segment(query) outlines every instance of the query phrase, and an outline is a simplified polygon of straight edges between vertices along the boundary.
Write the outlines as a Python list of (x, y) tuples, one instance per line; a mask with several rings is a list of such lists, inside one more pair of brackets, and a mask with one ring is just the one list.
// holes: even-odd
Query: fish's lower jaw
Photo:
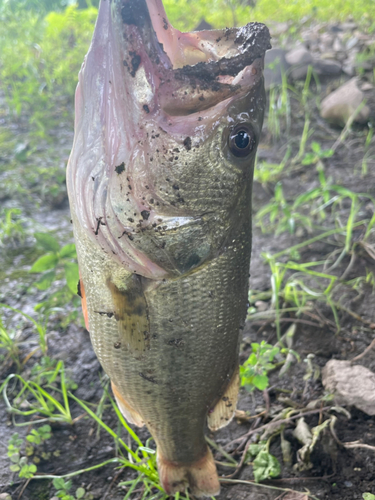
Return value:
[(158, 450), (157, 461), (160, 481), (162, 486), (167, 494), (170, 495), (180, 492), (185, 492), (187, 486), (195, 497), (211, 497), (220, 493), (220, 486), (215, 463), (211, 452), (208, 448), (206, 455), (198, 461), (191, 464), (178, 464), (165, 460)]

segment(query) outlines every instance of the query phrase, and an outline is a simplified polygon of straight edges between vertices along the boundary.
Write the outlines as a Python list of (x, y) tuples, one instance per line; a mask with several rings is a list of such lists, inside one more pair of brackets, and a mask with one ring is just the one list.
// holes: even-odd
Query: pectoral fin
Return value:
[(225, 392), (221, 397), (213, 409), (209, 413), (207, 418), (209, 430), (215, 431), (229, 424), (233, 417), (236, 409), (240, 381), (238, 368), (237, 367)]
[(141, 352), (149, 349), (150, 340), (149, 339), (149, 324), (147, 306), (139, 276), (134, 275), (125, 283), (124, 288), (120, 288), (110, 281), (107, 284), (111, 292), (114, 304), (114, 311), (115, 317), (118, 323), (119, 336), (121, 345), (133, 352)]

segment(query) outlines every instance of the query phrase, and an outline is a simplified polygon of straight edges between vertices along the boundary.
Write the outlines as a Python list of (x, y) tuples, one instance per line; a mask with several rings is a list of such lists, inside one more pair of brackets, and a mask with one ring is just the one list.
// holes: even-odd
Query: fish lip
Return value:
[[(207, 81), (214, 81), (221, 75), (235, 76), (246, 67), (252, 65), (255, 60), (259, 58), (263, 58), (266, 51), (271, 49), (270, 34), (266, 25), (256, 22), (251, 22), (243, 27), (238, 29), (234, 43), (238, 45), (238, 54), (229, 58), (225, 57), (219, 59), (206, 62), (200, 62), (194, 65), (187, 65), (182, 68), (175, 70), (176, 78), (186, 77), (203, 79)], [(234, 28), (225, 30), (225, 31), (232, 32)]]

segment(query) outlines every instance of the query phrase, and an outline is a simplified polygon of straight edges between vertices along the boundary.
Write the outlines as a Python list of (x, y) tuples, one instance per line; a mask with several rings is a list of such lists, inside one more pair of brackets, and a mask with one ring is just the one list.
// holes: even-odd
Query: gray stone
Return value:
[(308, 496), (302, 493), (298, 492), (289, 492), (291, 493), (287, 493), (286, 496), (282, 496), (283, 500), (308, 500), (309, 498)]
[(336, 60), (335, 55), (336, 57), (336, 53), (333, 51), (323, 51), (320, 55), (320, 57), (321, 59)]
[(325, 32), (320, 35), (320, 42), (323, 48), (324, 47), (325, 49), (329, 49), (332, 47), (335, 37), (330, 33)]
[(343, 64), (342, 68), (343, 72), (350, 76), (354, 76), (356, 72), (355, 68), (356, 62), (356, 54), (353, 50), (349, 55), (348, 57)]
[(298, 80), (303, 79), (306, 77), (309, 65), (312, 65), (313, 61), (313, 57), (310, 51), (303, 47), (298, 47), (300, 48), (293, 49), (286, 54), (286, 59), (287, 63), (291, 66), (288, 72), (288, 74), (292, 80)]
[(336, 51), (334, 56), (333, 59), (337, 60), (343, 63), (344, 62), (347, 60), (348, 56), (348, 54), (346, 50), (342, 50), (344, 51)]
[(356, 36), (352, 36), (346, 43), (346, 50), (350, 50), (356, 46), (358, 44), (359, 40)]
[(287, 72), (289, 66), (285, 58), (286, 51), (282, 49), (272, 49), (265, 52), (265, 67), (264, 71), (265, 85), (266, 90), (269, 90), (272, 86), (282, 84), (282, 74)]
[(341, 27), (344, 32), (347, 31), (353, 31), (357, 28), (357, 24), (353, 22), (345, 22), (341, 24)]
[(322, 371), (322, 381), (326, 390), (334, 394), (336, 404), (341, 405), (347, 405), (354, 406), (370, 416), (375, 415), (375, 373), (360, 365), (352, 365), (349, 361), (331, 360), (325, 366)]
[(341, 74), (341, 69), (342, 67), (340, 63), (334, 60), (330, 59), (318, 59), (313, 61), (313, 66), (317, 74), (323, 76), (337, 76)]
[(311, 64), (313, 60), (312, 54), (304, 47), (300, 47), (291, 50), (287, 53), (285, 57), (287, 62), (292, 66), (296, 66), (306, 64)]
[(361, 90), (364, 91), (369, 91), (374, 90), (374, 86), (371, 83), (367, 82), (363, 82), (365, 83), (361, 84)]
[(339, 52), (344, 50), (344, 46), (343, 45), (338, 37), (336, 37), (333, 43), (333, 45), (332, 47), (334, 51)]
[[(363, 102), (365, 95), (358, 87), (358, 78), (353, 78), (327, 96), (321, 103), (321, 109), (320, 113), (322, 117), (334, 125), (345, 126), (348, 120)], [(359, 123), (366, 123), (370, 114), (370, 108), (365, 104), (357, 114), (354, 120)]]
[(1, 493), (0, 496), (0, 500), (12, 500), (12, 498), (10, 494), (6, 493)]

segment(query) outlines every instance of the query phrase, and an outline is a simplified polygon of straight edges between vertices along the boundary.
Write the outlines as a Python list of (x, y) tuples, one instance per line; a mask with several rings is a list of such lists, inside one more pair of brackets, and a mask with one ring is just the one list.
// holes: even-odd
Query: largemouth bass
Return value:
[(205, 423), (214, 431), (226, 424), (233, 418), (239, 386), (238, 361), (240, 334), (246, 316), (251, 240), (251, 193), (254, 161), (261, 130), (265, 105), (263, 77), (263, 55), (269, 44), (269, 32), (263, 24), (251, 23), (242, 28), (186, 33), (182, 33), (171, 26), (160, 0), (102, 0), (91, 45), (80, 72), (76, 96), (75, 138), (68, 166), (67, 182), (79, 264), (83, 311), (94, 349), (104, 369), (109, 376), (118, 406), (129, 422), (139, 426), (146, 425), (155, 439), (161, 484), (169, 495), (189, 487), (195, 496), (215, 495), (220, 490), (215, 464), (204, 438)]

